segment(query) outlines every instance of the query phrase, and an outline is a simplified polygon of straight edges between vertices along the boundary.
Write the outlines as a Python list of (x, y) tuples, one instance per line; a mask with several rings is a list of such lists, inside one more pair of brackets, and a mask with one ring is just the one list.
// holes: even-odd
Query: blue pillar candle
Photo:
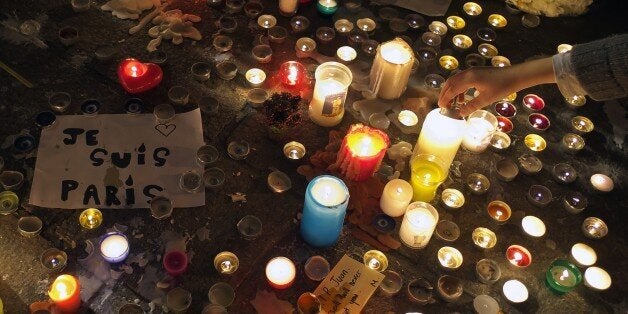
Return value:
[(341, 232), (349, 199), (349, 191), (343, 181), (336, 177), (327, 175), (323, 175), (314, 178), (307, 186), (302, 219), (300, 228), (301, 234), (305, 241), (313, 246), (320, 247), (329, 247), (336, 243)]
[(337, 11), (338, 7), (338, 5), (337, 0), (318, 0), (317, 5), (318, 12), (324, 15), (332, 15)]

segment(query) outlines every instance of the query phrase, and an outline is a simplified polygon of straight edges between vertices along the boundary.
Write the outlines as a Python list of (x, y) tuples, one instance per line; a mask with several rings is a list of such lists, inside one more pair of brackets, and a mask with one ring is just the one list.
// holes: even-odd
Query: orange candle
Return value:
[(52, 284), (48, 293), (49, 296), (54, 303), (56, 308), (61, 312), (68, 313), (73, 313), (77, 312), (81, 304), (80, 293), (80, 285), (78, 280), (76, 277), (65, 274), (57, 277)]
[(356, 124), (351, 126), (341, 145), (335, 165), (346, 178), (355, 181), (364, 181), (371, 177), (378, 168), (390, 143), (387, 134), (379, 130), (360, 124)]

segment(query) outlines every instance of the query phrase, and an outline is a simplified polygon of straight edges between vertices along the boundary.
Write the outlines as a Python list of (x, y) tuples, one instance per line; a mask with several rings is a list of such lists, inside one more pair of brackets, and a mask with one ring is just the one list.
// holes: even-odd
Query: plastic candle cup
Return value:
[[(233, 288), (229, 283), (223, 282), (218, 282), (211, 286), (208, 292), (208, 298), (211, 303), (220, 305), (224, 307), (228, 307), (232, 304), (235, 297), (235, 292)], [(185, 313), (185, 310), (180, 312)]]
[(405, 212), (407, 207), (412, 199), (413, 192), (412, 186), (407, 181), (400, 179), (393, 179), (386, 184), (382, 193), (380, 200), (380, 207), (385, 214), (391, 217), (401, 217)]
[(512, 303), (520, 303), (524, 302), (528, 299), (529, 293), (527, 288), (520, 280), (512, 279), (507, 281), (503, 284), (502, 293), (507, 300)]
[(491, 259), (485, 258), (480, 260), (476, 264), (476, 275), (479, 281), (486, 284), (492, 284), (498, 281), (501, 276), (501, 270), (498, 263)]
[(382, 272), (385, 276), (378, 288), (387, 296), (392, 296), (399, 292), (403, 285), (403, 278), (398, 273), (391, 270), (386, 270)]
[(354, 27), (353, 23), (346, 19), (339, 19), (334, 23), (334, 27), (337, 33), (344, 36), (345, 35), (349, 34), (349, 33)]
[(311, 257), (305, 262), (304, 269), (305, 274), (308, 278), (314, 281), (321, 281), (329, 274), (330, 270), (330, 265), (328, 261), (324, 257), (317, 255)]
[(439, 219), (438, 211), (431, 205), (424, 202), (414, 202), (409, 205), (404, 216), (399, 232), (399, 236), (402, 242), (409, 247), (415, 249), (420, 249), (425, 247), (428, 243)]
[(318, 0), (317, 5), (317, 9), (320, 14), (327, 16), (332, 15), (337, 11), (338, 7), (337, 1), (335, 0)]
[(534, 175), (539, 173), (542, 169), (543, 165), (540, 159), (533, 155), (529, 154), (525, 154), (518, 157), (519, 167), (524, 174), (530, 175)]
[(581, 95), (575, 95), (573, 96), (565, 99), (565, 100), (568, 104), (574, 107), (580, 107), (586, 104), (586, 97)]
[(474, 298), (473, 303), (474, 310), (479, 314), (495, 314), (500, 312), (500, 307), (498, 302), (492, 297), (486, 294), (482, 294)]
[(532, 255), (527, 249), (522, 246), (518, 245), (512, 245), (507, 248), (506, 253), (506, 258), (513, 267), (520, 268), (524, 268), (530, 265), (532, 261)]
[(546, 231), (546, 227), (542, 220), (537, 217), (533, 216), (525, 216), (521, 222), (521, 226), (524, 233), (532, 237), (536, 238), (540, 237), (544, 235)]
[(544, 207), (552, 201), (552, 195), (551, 191), (546, 187), (542, 185), (531, 185), (526, 196), (526, 197), (530, 203), (538, 207)]
[(608, 228), (606, 224), (602, 219), (595, 217), (589, 217), (584, 220), (581, 228), (585, 236), (592, 239), (600, 239), (607, 235), (608, 231)]
[(538, 113), (533, 113), (528, 116), (528, 125), (532, 130), (540, 132), (544, 132), (546, 130), (550, 127), (550, 120), (545, 115)]
[(263, 84), (266, 79), (266, 73), (262, 70), (257, 68), (253, 68), (246, 71), (245, 75), (246, 79), (250, 86), (253, 87), (259, 87)]
[(572, 50), (572, 45), (568, 44), (559, 44), (557, 47), (557, 53), (564, 53)]
[(464, 28), (466, 24), (466, 23), (463, 18), (462, 18), (458, 16), (450, 16), (446, 18), (446, 22), (449, 27), (450, 28), (454, 30), (460, 30)]
[(86, 229), (94, 229), (100, 226), (103, 220), (103, 215), (98, 209), (94, 208), (89, 208), (82, 211), (79, 217), (79, 222), (82, 227)]
[(586, 208), (588, 204), (588, 200), (585, 196), (578, 192), (570, 191), (565, 194), (563, 198), (563, 205), (565, 209), (569, 212), (573, 214), (577, 214), (581, 212)]
[(545, 139), (539, 135), (535, 134), (527, 134), (524, 139), (524, 143), (528, 149), (529, 149), (533, 152), (540, 152), (544, 150), (545, 149), (547, 145)]
[(376, 27), (377, 26), (375, 21), (369, 18), (361, 18), (356, 21), (356, 23), (359, 29), (363, 31), (368, 33), (373, 31)]
[(439, 21), (434, 21), (429, 24), (428, 29), (429, 31), (441, 36), (443, 36), (446, 34), (448, 29), (446, 25), (443, 23)]
[(388, 260), (385, 254), (378, 250), (369, 250), (364, 254), (363, 259), (363, 263), (370, 269), (377, 270), (375, 271), (382, 272), (387, 268), (388, 264)]
[(587, 267), (593, 265), (597, 260), (597, 254), (593, 248), (583, 243), (575, 243), (570, 250), (571, 258), (578, 266)]
[(412, 48), (402, 39), (398, 37), (390, 41), (382, 43), (378, 48), (370, 73), (369, 90), (380, 99), (398, 99), (406, 89), (414, 61), (414, 54)]
[(111, 232), (106, 234), (101, 238), (100, 245), (100, 250), (101, 254), (106, 261), (110, 263), (118, 263), (124, 261), (127, 257), (130, 250), (130, 246), (127, 238), (124, 234), (117, 232)]
[(522, 104), (529, 110), (534, 112), (542, 110), (545, 106), (545, 103), (543, 99), (537, 95), (533, 94), (528, 94), (523, 97)]
[(217, 271), (221, 274), (228, 275), (233, 274), (239, 267), (239, 259), (233, 252), (224, 251), (217, 254), (214, 259), (214, 266)]
[(166, 253), (163, 258), (163, 266), (166, 271), (170, 276), (174, 277), (178, 276), (182, 274), (187, 270), (188, 264), (188, 258), (186, 253), (178, 250), (173, 250)]
[(490, 183), (489, 179), (485, 176), (481, 174), (477, 173), (473, 173), (467, 176), (466, 181), (467, 186), (473, 194), (481, 195), (487, 192), (490, 187)]
[(474, 17), (480, 15), (482, 12), (482, 7), (478, 4), (474, 2), (465, 2), (463, 6), (463, 11), (468, 15), (472, 17)]
[(344, 115), (344, 104), (348, 88), (352, 81), (353, 77), (350, 69), (341, 63), (335, 62), (327, 62), (318, 66), (315, 72), (316, 82), (314, 88), (312, 99), (309, 105), (308, 112), (310, 119), (315, 123), (321, 126), (326, 127), (334, 126), (341, 122)]
[(316, 47), (317, 47), (316, 43), (313, 39), (306, 37), (302, 37), (297, 40), (295, 45), (295, 49), (296, 55), (299, 58), (305, 58), (309, 57), (316, 51)]
[(263, 11), (264, 7), (261, 3), (257, 2), (247, 2), (243, 7), (245, 14), (248, 18), (253, 19), (257, 18), (261, 13)]
[(502, 67), (511, 66), (510, 60), (507, 58), (503, 56), (499, 56), (499, 55), (491, 58), (491, 65), (494, 67)]
[(453, 302), (457, 300), (463, 293), (463, 286), (462, 281), (458, 278), (448, 275), (440, 276), (437, 282), (437, 291), (440, 297), (447, 302)]
[(558, 163), (553, 167), (552, 172), (553, 176), (558, 182), (563, 184), (567, 184), (571, 183), (575, 181), (577, 177), (577, 171), (570, 164), (566, 163)]
[(283, 148), (283, 152), (285, 157), (291, 160), (295, 161), (301, 159), (305, 155), (306, 151), (306, 149), (304, 145), (300, 143), (295, 141), (291, 141), (291, 142), (286, 143)]
[(349, 193), (348, 189), (342, 180), (332, 176), (325, 175), (314, 178), (307, 186), (302, 219), (300, 229), (301, 235), (308, 244), (318, 247), (327, 247), (333, 245), (337, 241), (342, 229), (349, 197)]
[(437, 253), (437, 257), (439, 261), (441, 267), (445, 270), (456, 270), (461, 266), (463, 261), (463, 257), (460, 251), (452, 247), (446, 246), (440, 248)]
[(35, 236), (39, 235), (42, 229), (43, 223), (41, 219), (35, 216), (24, 216), (19, 219), (17, 225), (18, 232), (23, 236), (29, 238), (35, 237)]
[(277, 290), (281, 290), (289, 288), (294, 282), (296, 275), (296, 271), (295, 264), (289, 259), (285, 257), (275, 257), (268, 262), (265, 269), (266, 278), (270, 286)]
[(486, 62), (485, 58), (484, 58), (480, 55), (475, 53), (471, 53), (465, 56), (465, 63), (466, 67), (469, 67), (484, 66)]
[(476, 32), (476, 35), (479, 39), (487, 42), (491, 42), (496, 40), (497, 36), (496, 32), (492, 28), (486, 27), (481, 27), (483, 28), (479, 28)]
[(511, 143), (511, 140), (508, 134), (502, 132), (496, 131), (492, 136), (490, 142), (490, 144), (493, 149), (497, 151), (501, 151), (506, 149), (510, 147)]
[(268, 29), (275, 26), (277, 22), (277, 20), (274, 16), (270, 15), (260, 15), (257, 20), (258, 25), (263, 28), (266, 29)]
[(556, 260), (551, 263), (549, 268), (546, 272), (546, 282), (551, 291), (557, 294), (561, 295), (570, 291), (583, 281), (582, 274), (578, 268), (573, 264), (565, 260)]
[(512, 214), (512, 210), (508, 204), (502, 201), (495, 200), (489, 203), (487, 207), (487, 212), (490, 217), (498, 224), (503, 224), (507, 222), (510, 218)]
[(390, 143), (387, 134), (380, 130), (359, 124), (355, 124), (350, 127), (347, 134), (343, 140), (336, 159), (336, 165), (339, 165), (339, 170), (347, 179), (355, 181), (364, 181), (371, 177), (379, 167), (387, 149)]
[(438, 35), (432, 32), (426, 32), (421, 35), (421, 40), (427, 45), (433, 47), (439, 47), (442, 41), (441, 37)]
[(447, 208), (452, 209), (456, 209), (460, 208), (464, 205), (465, 201), (465, 197), (464, 197), (463, 193), (456, 189), (452, 188), (444, 189), (441, 195), (441, 199), (443, 203)]
[[(462, 34), (458, 34), (453, 37), (452, 40), (453, 45), (461, 50), (463, 50), (467, 49), (472, 46), (473, 42), (471, 38), (467, 36)], [(481, 56), (477, 56), (483, 61), (484, 61)]]
[(346, 63), (350, 63), (354, 61), (356, 59), (357, 55), (357, 51), (353, 48), (349, 46), (343, 46), (338, 48), (336, 52), (336, 56), (341, 62)]
[(497, 242), (497, 237), (495, 233), (489, 229), (482, 227), (477, 227), (472, 233), (472, 240), (476, 247), (483, 249), (490, 249), (494, 247)]
[(608, 289), (611, 285), (612, 281), (610, 275), (604, 269), (597, 267), (590, 267), (585, 270), (584, 277), (584, 282), (587, 287), (593, 290), (598, 291), (602, 291)]
[(493, 134), (496, 130), (498, 125), (498, 119), (492, 114), (485, 110), (477, 110), (469, 115), (467, 118), (467, 126), (462, 141), (462, 147), (473, 153), (482, 153), (489, 145)]
[(481, 43), (483, 44), (478, 45), (478, 53), (484, 57), (488, 59), (490, 59), (498, 55), (498, 49), (494, 46), (490, 44), (486, 43)]
[(46, 250), (41, 254), (40, 259), (41, 264), (50, 272), (60, 272), (66, 267), (67, 263), (67, 254), (63, 251), (59, 250), (55, 248), (51, 248)]
[(261, 235), (262, 231), (262, 227), (263, 225), (261, 220), (257, 216), (251, 215), (246, 215), (237, 223), (236, 227), (241, 236), (246, 240), (250, 241), (255, 239)]
[(503, 28), (507, 25), (507, 21), (505, 17), (499, 14), (490, 14), (488, 18), (488, 23), (493, 27), (496, 29), (500, 29)]
[(411, 171), (411, 182), (413, 190), (413, 200), (418, 201), (429, 202), (434, 199), (438, 186), (447, 178), (446, 166), (442, 160), (436, 156), (428, 154), (419, 154), (411, 159), (410, 163)]
[(304, 32), (310, 25), (310, 21), (307, 17), (303, 16), (294, 16), (290, 21), (290, 25), (293, 33), (297, 34), (298, 33)]
[(508, 158), (505, 158), (500, 160), (495, 164), (495, 168), (498, 178), (503, 181), (508, 182), (513, 180), (517, 176), (519, 172), (519, 168), (515, 162)]
[(442, 220), (437, 223), (435, 230), (436, 235), (437, 239), (447, 242), (454, 242), (459, 238), (460, 234), (460, 229), (456, 223), (452, 221), (446, 220)]
[(590, 182), (594, 189), (600, 192), (608, 192), (612, 191), (614, 187), (614, 183), (612, 179), (608, 176), (603, 174), (595, 174), (590, 177)]
[(594, 125), (592, 121), (586, 117), (582, 116), (577, 116), (573, 118), (572, 117), (571, 124), (572, 128), (577, 132), (583, 134), (591, 132), (594, 128)]
[(441, 68), (445, 70), (450, 71), (457, 69), (459, 64), (458, 60), (454, 57), (449, 55), (444, 55), (439, 58), (439, 64)]
[(70, 275), (64, 274), (57, 277), (52, 284), (48, 292), (48, 295), (54, 303), (56, 309), (62, 312), (73, 313), (79, 310), (81, 304), (80, 291), (80, 284), (77, 278)]
[(495, 104), (494, 109), (496, 113), (500, 116), (507, 118), (511, 118), (515, 116), (517, 112), (517, 110), (515, 106), (510, 102), (506, 101), (502, 101)]

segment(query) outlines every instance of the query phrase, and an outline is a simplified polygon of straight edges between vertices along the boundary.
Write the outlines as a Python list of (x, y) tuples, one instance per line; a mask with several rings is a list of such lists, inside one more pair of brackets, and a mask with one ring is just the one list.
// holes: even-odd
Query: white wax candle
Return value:
[(418, 117), (413, 111), (409, 110), (401, 110), (398, 115), (398, 119), (401, 124), (405, 126), (411, 127), (416, 125), (418, 122)]
[(612, 191), (614, 187), (614, 183), (612, 179), (608, 176), (603, 174), (595, 174), (591, 176), (590, 181), (593, 187), (597, 190), (603, 192), (608, 192)]
[[(312, 100), (310, 104), (310, 118), (319, 125), (327, 127), (336, 125), (341, 121), (344, 115), (344, 108), (336, 108), (336, 104), (333, 104), (332, 112), (327, 114), (323, 113), (324, 106), (327, 98), (329, 96), (340, 94), (344, 96), (346, 95), (347, 87), (337, 80), (330, 78), (320, 81), (317, 80), (315, 86)], [(343, 105), (342, 101), (338, 106)], [(337, 111), (341, 113), (335, 114)]]
[(572, 246), (571, 251), (571, 256), (579, 266), (590, 266), (594, 264), (597, 260), (597, 256), (595, 250), (591, 247), (583, 243), (577, 243)]
[(525, 216), (522, 220), (521, 224), (524, 232), (529, 235), (533, 237), (540, 237), (544, 235), (546, 231), (546, 227), (542, 220), (537, 217), (533, 216)]
[(342, 61), (346, 62), (350, 62), (354, 60), (357, 56), (357, 53), (355, 49), (349, 46), (343, 46), (339, 48), (338, 47), (336, 54), (338, 58)]
[(330, 178), (320, 178), (313, 186), (311, 192), (314, 199), (321, 205), (329, 207), (336, 206), (346, 201), (347, 197), (347, 193), (343, 185), (339, 182)]
[(411, 185), (407, 181), (400, 179), (393, 179), (387, 183), (382, 193), (380, 201), (380, 207), (385, 214), (392, 217), (398, 217), (404, 214), (413, 196), (413, 190)]
[(385, 99), (397, 99), (405, 91), (414, 61), (413, 51), (405, 41), (399, 38), (395, 38), (394, 40), (383, 43), (378, 47), (378, 52), (373, 63), (370, 74), (370, 90), (377, 95), (378, 98)]
[[(399, 236), (403, 243), (413, 248), (422, 248), (427, 245), (432, 235), (438, 220), (438, 212), (430, 210), (424, 207), (418, 207), (413, 204), (419, 204), (423, 202), (417, 202), (409, 205), (409, 206), (404, 216), (399, 232)], [(427, 204), (426, 205), (431, 207), (431, 205)]]
[(122, 256), (128, 252), (129, 246), (128, 240), (123, 236), (118, 234), (114, 234), (106, 237), (101, 243), (100, 248), (102, 255), (106, 258), (116, 259)]
[(289, 287), (293, 282), (296, 276), (296, 269), (294, 263), (289, 259), (285, 257), (275, 257), (269, 261), (266, 267), (265, 271), (267, 279), (271, 285), (275, 288), (280, 289), (284, 289)]
[(258, 87), (262, 85), (266, 78), (266, 75), (264, 71), (260, 69), (256, 68), (250, 68), (245, 74), (245, 76), (249, 84), (253, 87)]
[[(437, 156), (443, 161), (445, 165), (450, 166), (456, 154), (461, 143), (463, 134), (466, 124), (465, 120), (456, 120), (445, 116), (439, 113), (439, 109), (434, 109), (427, 115), (413, 153), (413, 157), (419, 154), (429, 154)], [(449, 169), (448, 167), (444, 173), (448, 173)]]
[(514, 279), (505, 282), (502, 291), (505, 298), (509, 301), (515, 303), (520, 303), (526, 301), (528, 298), (528, 289), (521, 281)]
[(608, 289), (611, 285), (612, 281), (610, 275), (604, 269), (597, 267), (588, 267), (584, 273), (584, 278), (585, 286), (600, 291)]
[(495, 131), (495, 126), (485, 119), (478, 117), (470, 118), (467, 123), (467, 127), (462, 142), (462, 146), (469, 151), (477, 153), (481, 153), (487, 148), (491, 141), (492, 135)]

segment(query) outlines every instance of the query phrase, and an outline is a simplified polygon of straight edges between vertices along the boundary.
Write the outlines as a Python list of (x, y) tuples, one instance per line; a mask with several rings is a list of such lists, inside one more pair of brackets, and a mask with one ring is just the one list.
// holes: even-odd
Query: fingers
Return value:
[(439, 98), (438, 103), (438, 107), (447, 107), (452, 99), (457, 95), (464, 92), (472, 87), (473, 82), (470, 78), (472, 74), (470, 69), (459, 73), (451, 77), (443, 84)]

